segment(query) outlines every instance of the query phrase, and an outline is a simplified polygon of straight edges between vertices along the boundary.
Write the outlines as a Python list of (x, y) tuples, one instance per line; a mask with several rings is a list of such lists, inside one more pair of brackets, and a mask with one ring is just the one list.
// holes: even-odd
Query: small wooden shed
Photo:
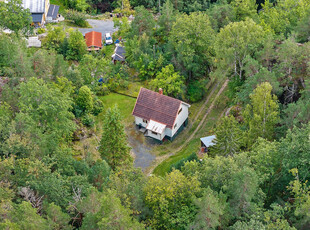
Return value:
[(202, 153), (206, 153), (208, 152), (208, 148), (215, 145), (214, 141), (216, 137), (215, 135), (211, 135), (213, 136), (209, 136), (200, 138), (201, 142), (201, 151)]

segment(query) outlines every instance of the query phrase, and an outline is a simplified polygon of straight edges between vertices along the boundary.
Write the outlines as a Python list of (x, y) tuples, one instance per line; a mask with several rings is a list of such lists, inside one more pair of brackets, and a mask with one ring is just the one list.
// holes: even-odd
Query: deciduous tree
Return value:
[(275, 126), (279, 120), (279, 106), (277, 101), (277, 97), (271, 93), (272, 87), (268, 81), (259, 85), (250, 96), (251, 100), (251, 104), (247, 105), (247, 106), (243, 113), (245, 121), (249, 130), (248, 131), (248, 135), (247, 141), (249, 146), (256, 141), (257, 137), (262, 137), (271, 140), (274, 135), (274, 130)]
[(79, 90), (78, 95), (76, 100), (77, 104), (82, 111), (86, 113), (92, 112), (94, 105), (92, 93), (90, 89), (86, 86), (82, 86)]
[(196, 177), (186, 178), (179, 170), (173, 171), (164, 178), (154, 176), (150, 177), (147, 184), (144, 189), (145, 195), (145, 199), (146, 203), (150, 208), (153, 212), (153, 216), (151, 220), (152, 226), (156, 229), (171, 229), (184, 228), (193, 221), (194, 217), (194, 213), (195, 207), (193, 202), (193, 198), (200, 193), (200, 184)]
[(167, 66), (163, 68), (162, 68), (161, 72), (157, 74), (156, 78), (154, 79), (150, 82), (150, 86), (157, 91), (158, 91), (159, 87), (163, 89), (164, 94), (175, 97), (181, 97), (185, 87), (184, 80), (184, 78), (174, 71), (174, 67), (171, 64)]
[(30, 24), (32, 23), (32, 19), (31, 17), (30, 10), (23, 7), (22, 2), (21, 0), (9, 0), (4, 2), (0, 2), (0, 26), (4, 27), (5, 29), (9, 29), (17, 33), (22, 30), (24, 31), (22, 32), (27, 32), (30, 28)]
[(186, 76), (186, 80), (190, 80), (193, 78), (198, 78), (204, 76), (209, 72), (212, 65), (213, 48), (214, 38), (214, 32), (211, 26), (209, 18), (205, 13), (199, 12), (194, 12), (189, 15), (183, 14), (177, 16), (176, 21), (173, 25), (172, 28), (169, 39), (172, 45), (174, 56), (174, 62), (177, 69)]
[(242, 81), (244, 77), (243, 74), (243, 69), (245, 64), (245, 60), (247, 55), (253, 56), (260, 46), (263, 39), (265, 35), (262, 27), (258, 25), (251, 19), (246, 19), (245, 21), (235, 22), (229, 24), (221, 30), (217, 37), (215, 45), (216, 57), (215, 61), (219, 71), (225, 72), (229, 76), (233, 75), (234, 76), (238, 76)]
[(84, 54), (86, 54), (86, 45), (85, 40), (81, 32), (77, 31), (79, 30), (70, 29), (69, 32), (68, 45), (68, 49), (66, 53), (66, 58), (69, 60), (77, 60), (77, 61), (81, 60)]

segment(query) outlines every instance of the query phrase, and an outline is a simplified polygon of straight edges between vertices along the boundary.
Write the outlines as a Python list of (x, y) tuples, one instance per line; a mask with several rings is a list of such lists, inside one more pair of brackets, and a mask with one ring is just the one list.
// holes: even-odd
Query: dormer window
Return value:
[(180, 108), (180, 111), (179, 109), (178, 114), (180, 114), (182, 112), (182, 108)]
[(144, 124), (145, 123), (147, 123), (149, 122), (145, 119), (143, 119)]
[(177, 122), (174, 126), (174, 130), (177, 126)]

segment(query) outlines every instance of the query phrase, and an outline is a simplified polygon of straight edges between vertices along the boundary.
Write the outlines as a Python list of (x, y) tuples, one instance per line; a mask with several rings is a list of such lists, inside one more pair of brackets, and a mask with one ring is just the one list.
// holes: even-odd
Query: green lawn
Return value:
[(153, 172), (156, 175), (161, 176), (165, 176), (166, 173), (169, 172), (171, 165), (177, 162), (182, 159), (187, 157), (193, 153), (193, 152), (197, 152), (199, 149), (199, 142), (200, 144), (199, 138), (197, 138), (191, 140), (186, 147), (179, 152), (177, 154), (170, 157), (166, 160), (164, 161), (155, 168)]
[[(126, 96), (114, 93), (110, 93), (109, 95), (103, 96), (99, 98), (103, 101), (104, 106), (104, 110), (106, 110), (111, 107), (117, 104), (120, 110), (125, 126), (127, 126), (131, 124), (134, 120), (133, 116), (131, 115), (135, 104), (136, 99)], [(101, 119), (103, 118), (104, 113), (103, 113), (99, 115), (98, 118)]]
[(135, 97), (137, 97), (139, 93), (141, 87), (145, 87), (143, 83), (141, 82), (129, 82), (128, 89), (121, 89), (117, 91), (120, 93), (121, 93)]

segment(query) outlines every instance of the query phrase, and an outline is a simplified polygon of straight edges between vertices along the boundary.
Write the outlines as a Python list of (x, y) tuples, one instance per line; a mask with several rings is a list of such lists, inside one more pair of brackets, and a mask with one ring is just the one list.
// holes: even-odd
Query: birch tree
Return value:
[(276, 124), (279, 120), (279, 107), (276, 96), (271, 94), (272, 88), (269, 82), (264, 82), (258, 86), (250, 96), (251, 104), (248, 104), (246, 108), (243, 113), (244, 118), (249, 130), (248, 131), (248, 144), (250, 145), (255, 142), (258, 137), (262, 137), (271, 140), (274, 135), (274, 129)]
[(242, 81), (244, 77), (243, 74), (243, 69), (247, 55), (253, 56), (261, 45), (264, 38), (265, 34), (262, 27), (258, 25), (251, 19), (246, 19), (248, 20), (238, 22), (234, 22), (227, 25), (227, 26), (220, 30), (220, 32), (217, 36), (215, 47), (216, 57), (215, 62), (219, 70), (227, 73), (231, 72), (233, 76), (238, 76)]

